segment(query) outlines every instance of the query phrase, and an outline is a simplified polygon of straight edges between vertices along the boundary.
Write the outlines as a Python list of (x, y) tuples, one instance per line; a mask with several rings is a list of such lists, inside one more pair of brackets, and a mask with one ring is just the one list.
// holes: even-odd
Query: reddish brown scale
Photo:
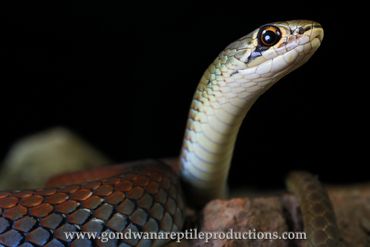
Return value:
[(46, 216), (54, 210), (54, 207), (47, 203), (44, 203), (32, 208), (30, 208), (29, 213), (30, 215), (35, 217), (37, 218), (41, 218)]
[(26, 233), (33, 229), (37, 224), (37, 223), (36, 219), (30, 216), (26, 216), (14, 222), (13, 228), (15, 229)]
[(38, 194), (42, 196), (47, 196), (55, 194), (58, 191), (54, 188), (44, 188), (46, 189), (38, 190), (37, 193)]
[(105, 197), (105, 196), (109, 196), (113, 191), (113, 187), (109, 184), (105, 184), (99, 187), (99, 188), (95, 190), (95, 195)]
[(82, 207), (89, 209), (94, 209), (98, 207), (104, 200), (104, 199), (95, 195), (92, 196), (86, 200), (84, 201), (82, 201)]
[(79, 201), (83, 201), (89, 198), (92, 194), (92, 192), (90, 190), (86, 189), (80, 189), (76, 191), (72, 193), (71, 192), (70, 198), (73, 200)]
[(42, 219), (41, 218), (40, 225), (46, 228), (53, 229), (53, 230), (57, 228), (61, 223), (63, 220), (63, 216), (59, 214), (55, 213), (53, 213), (48, 216)]
[(94, 211), (94, 216), (98, 219), (102, 220), (103, 221), (107, 221), (110, 217), (113, 212), (114, 207), (112, 205), (105, 203), (98, 208)]
[(20, 191), (13, 194), (13, 195), (19, 198), (23, 198), (31, 196), (33, 193), (32, 191)]
[(0, 208), (7, 209), (7, 208), (11, 208), (17, 205), (18, 201), (19, 201), (18, 198), (11, 196), (7, 197), (6, 197), (0, 200)]
[(46, 198), (46, 202), (53, 204), (59, 204), (65, 202), (69, 198), (68, 194), (59, 192), (57, 193), (56, 193), (47, 197)]
[(7, 209), (4, 210), (3, 216), (8, 219), (13, 220), (13, 221), (18, 219), (26, 215), (27, 211), (27, 208), (20, 205), (17, 205), (17, 206)]
[(49, 231), (41, 227), (39, 227), (29, 233), (26, 237), (26, 241), (37, 245), (42, 246), (46, 244), (51, 234)]
[(59, 192), (70, 193), (72, 193), (76, 191), (80, 188), (80, 186), (76, 184), (76, 185), (74, 184), (72, 185), (70, 185), (60, 188)]
[(37, 195), (33, 195), (31, 196), (22, 198), (20, 202), (20, 204), (26, 207), (33, 207), (39, 205), (43, 202), (44, 198), (43, 196)]
[(125, 180), (121, 181), (115, 185), (115, 189), (122, 192), (130, 192), (128, 191), (132, 190), (132, 182), (130, 181)]
[(101, 185), (101, 181), (90, 181), (92, 182), (87, 182), (84, 186), (85, 188), (95, 190)]
[(10, 195), (10, 193), (8, 192), (0, 192), (0, 199), (4, 198)]
[(114, 192), (105, 198), (106, 202), (112, 205), (116, 205), (121, 202), (121, 201), (125, 199), (125, 195), (124, 193), (119, 191), (116, 191)]
[(112, 178), (105, 179), (104, 182), (105, 184), (109, 184), (113, 186), (117, 185), (116, 184), (120, 183), (121, 179), (116, 177), (112, 177)]
[(67, 200), (67, 201), (61, 204), (59, 204), (55, 207), (55, 211), (61, 213), (65, 214), (69, 214), (73, 212), (78, 206), (79, 208), (79, 203), (75, 201), (71, 200)]
[(175, 173), (168, 167), (156, 161), (146, 161), (141, 162), (96, 169), (87, 173), (81, 172), (66, 174), (52, 179), (48, 184), (48, 188), (31, 191), (0, 192), (0, 246), (61, 246), (65, 245), (76, 246), (152, 246), (160, 243), (150, 240), (109, 240), (109, 243), (103, 243), (97, 240), (67, 240), (64, 233), (75, 231), (88, 231), (100, 233), (106, 231), (128, 232), (130, 228), (133, 231), (162, 231), (181, 230), (184, 222), (184, 206), (181, 189)]

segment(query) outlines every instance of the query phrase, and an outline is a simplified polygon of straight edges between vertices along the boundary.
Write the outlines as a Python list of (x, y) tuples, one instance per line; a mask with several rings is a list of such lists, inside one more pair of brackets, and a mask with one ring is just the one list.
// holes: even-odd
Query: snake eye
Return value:
[(280, 40), (281, 36), (281, 32), (279, 28), (275, 26), (269, 25), (267, 26), (265, 26), (261, 27), (261, 28), (258, 35), (258, 41), (260, 45), (266, 47), (270, 47), (274, 45)]

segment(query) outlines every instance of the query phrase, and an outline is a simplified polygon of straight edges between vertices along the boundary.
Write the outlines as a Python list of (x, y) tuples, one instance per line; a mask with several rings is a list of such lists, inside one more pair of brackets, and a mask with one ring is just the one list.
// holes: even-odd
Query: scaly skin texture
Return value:
[[(191, 196), (189, 201), (193, 204), (203, 205), (211, 199), (226, 196), (226, 184), (236, 138), (241, 124), (248, 111), (258, 97), (280, 79), (305, 63), (313, 55), (320, 45), (323, 38), (323, 30), (319, 24), (311, 21), (299, 20), (273, 23), (255, 30), (231, 44), (216, 58), (203, 75), (195, 93), (192, 103), (180, 158), (180, 170), (181, 178), (185, 185), (184, 189)], [(182, 228), (184, 220), (184, 207), (180, 184), (180, 178), (167, 167), (158, 162), (152, 162), (148, 164), (143, 163), (65, 176), (50, 183), (57, 187), (25, 192), (5, 192), (0, 195), (0, 245), (15, 246), (22, 244), (42, 246), (55, 246), (68, 245), (77, 246), (93, 244), (91, 240), (81, 240), (67, 241), (64, 232), (83, 231), (110, 231), (125, 232), (129, 229), (140, 231), (176, 231)], [(302, 199), (302, 212), (306, 223), (309, 239), (313, 239), (312, 246), (319, 246), (323, 243), (332, 244), (336, 241), (333, 213), (328, 199), (317, 184), (313, 182), (307, 189), (296, 177), (291, 185)], [(125, 240), (111, 240), (111, 245), (125, 244), (129, 246), (155, 246), (163, 243), (130, 239)], [(267, 30), (269, 34), (261, 41), (262, 33)], [(313, 196), (305, 197), (306, 192)], [(65, 182), (73, 185), (62, 185)], [(276, 41), (266, 45), (271, 40)], [(90, 183), (85, 180), (95, 180)], [(97, 240), (96, 245), (102, 244)], [(274, 36), (278, 32), (278, 39)]]
[(257, 99), (261, 95), (283, 77), (302, 65), (313, 55), (320, 45), (323, 38), (323, 30), (317, 22), (299, 20), (297, 21), (278, 22), (267, 25), (280, 29), (281, 37), (278, 42), (268, 47), (262, 45), (260, 40), (262, 27), (234, 42), (224, 49), (205, 72), (199, 83), (193, 99), (186, 128), (180, 160), (182, 178), (187, 185), (187, 190), (192, 195), (203, 199), (203, 204), (208, 200), (227, 196), (227, 179), (235, 144), (239, 129), (247, 113)]
[(304, 230), (307, 234), (308, 238), (305, 242), (305, 247), (338, 247), (343, 246), (340, 240), (340, 236), (336, 221), (334, 211), (327, 193), (316, 177), (306, 172), (292, 172), (286, 180), (288, 189), (295, 194), (299, 202), (304, 225)]
[(65, 182), (71, 183), (76, 182), (76, 178), (81, 180), (79, 184), (45, 188), (46, 189), (15, 192), (1, 192), (0, 197), (0, 246), (42, 246), (116, 246), (123, 244), (122, 246), (159, 246), (169, 241), (132, 240), (109, 240), (109, 245), (98, 240), (67, 240), (64, 232), (94, 232), (101, 233), (105, 231), (124, 232), (129, 230), (154, 232), (161, 231), (169, 232), (181, 230), (184, 222), (184, 203), (179, 181), (169, 167), (156, 161), (150, 161), (133, 164), (114, 166), (88, 172), (81, 178), (81, 173), (67, 175), (53, 181), (54, 184)]

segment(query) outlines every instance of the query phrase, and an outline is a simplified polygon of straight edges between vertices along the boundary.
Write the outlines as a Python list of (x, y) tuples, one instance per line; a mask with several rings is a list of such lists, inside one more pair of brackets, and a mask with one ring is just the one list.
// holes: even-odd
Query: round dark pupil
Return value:
[(272, 44), (276, 41), (277, 37), (276, 33), (272, 31), (268, 30), (267, 30), (265, 31), (264, 31), (262, 35), (263, 39), (266, 44)]

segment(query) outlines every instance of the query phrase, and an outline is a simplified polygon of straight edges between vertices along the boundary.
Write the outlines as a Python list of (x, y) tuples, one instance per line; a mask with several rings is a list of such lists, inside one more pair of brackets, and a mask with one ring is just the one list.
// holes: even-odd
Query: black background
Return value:
[(325, 37), (321, 49), (306, 65), (284, 79), (258, 100), (242, 127), (236, 148), (230, 179), (232, 185), (248, 185), (266, 187), (282, 186), (287, 171), (294, 169), (304, 169), (317, 173), (324, 182), (344, 184), (369, 180), (368, 129), (368, 92), (365, 87), (368, 83), (369, 29), (365, 10), (355, 4), (343, 6), (334, 5), (326, 6), (319, 2), (299, 3), (278, 2), (274, 5), (253, 4), (249, 1), (241, 2), (226, 1), (221, 4), (210, 2), (202, 6), (194, 3), (157, 4), (130, 7), (122, 5), (75, 4), (45, 5), (24, 5), (2, 10), (4, 14), (1, 18), (1, 97), (0, 154), (3, 158), (13, 142), (24, 136), (55, 126), (64, 126), (70, 128), (117, 161), (176, 156), (179, 151), (191, 98), (200, 77), (208, 65), (226, 45), (261, 25), (272, 21), (303, 18), (316, 20), (322, 24), (325, 30)]

